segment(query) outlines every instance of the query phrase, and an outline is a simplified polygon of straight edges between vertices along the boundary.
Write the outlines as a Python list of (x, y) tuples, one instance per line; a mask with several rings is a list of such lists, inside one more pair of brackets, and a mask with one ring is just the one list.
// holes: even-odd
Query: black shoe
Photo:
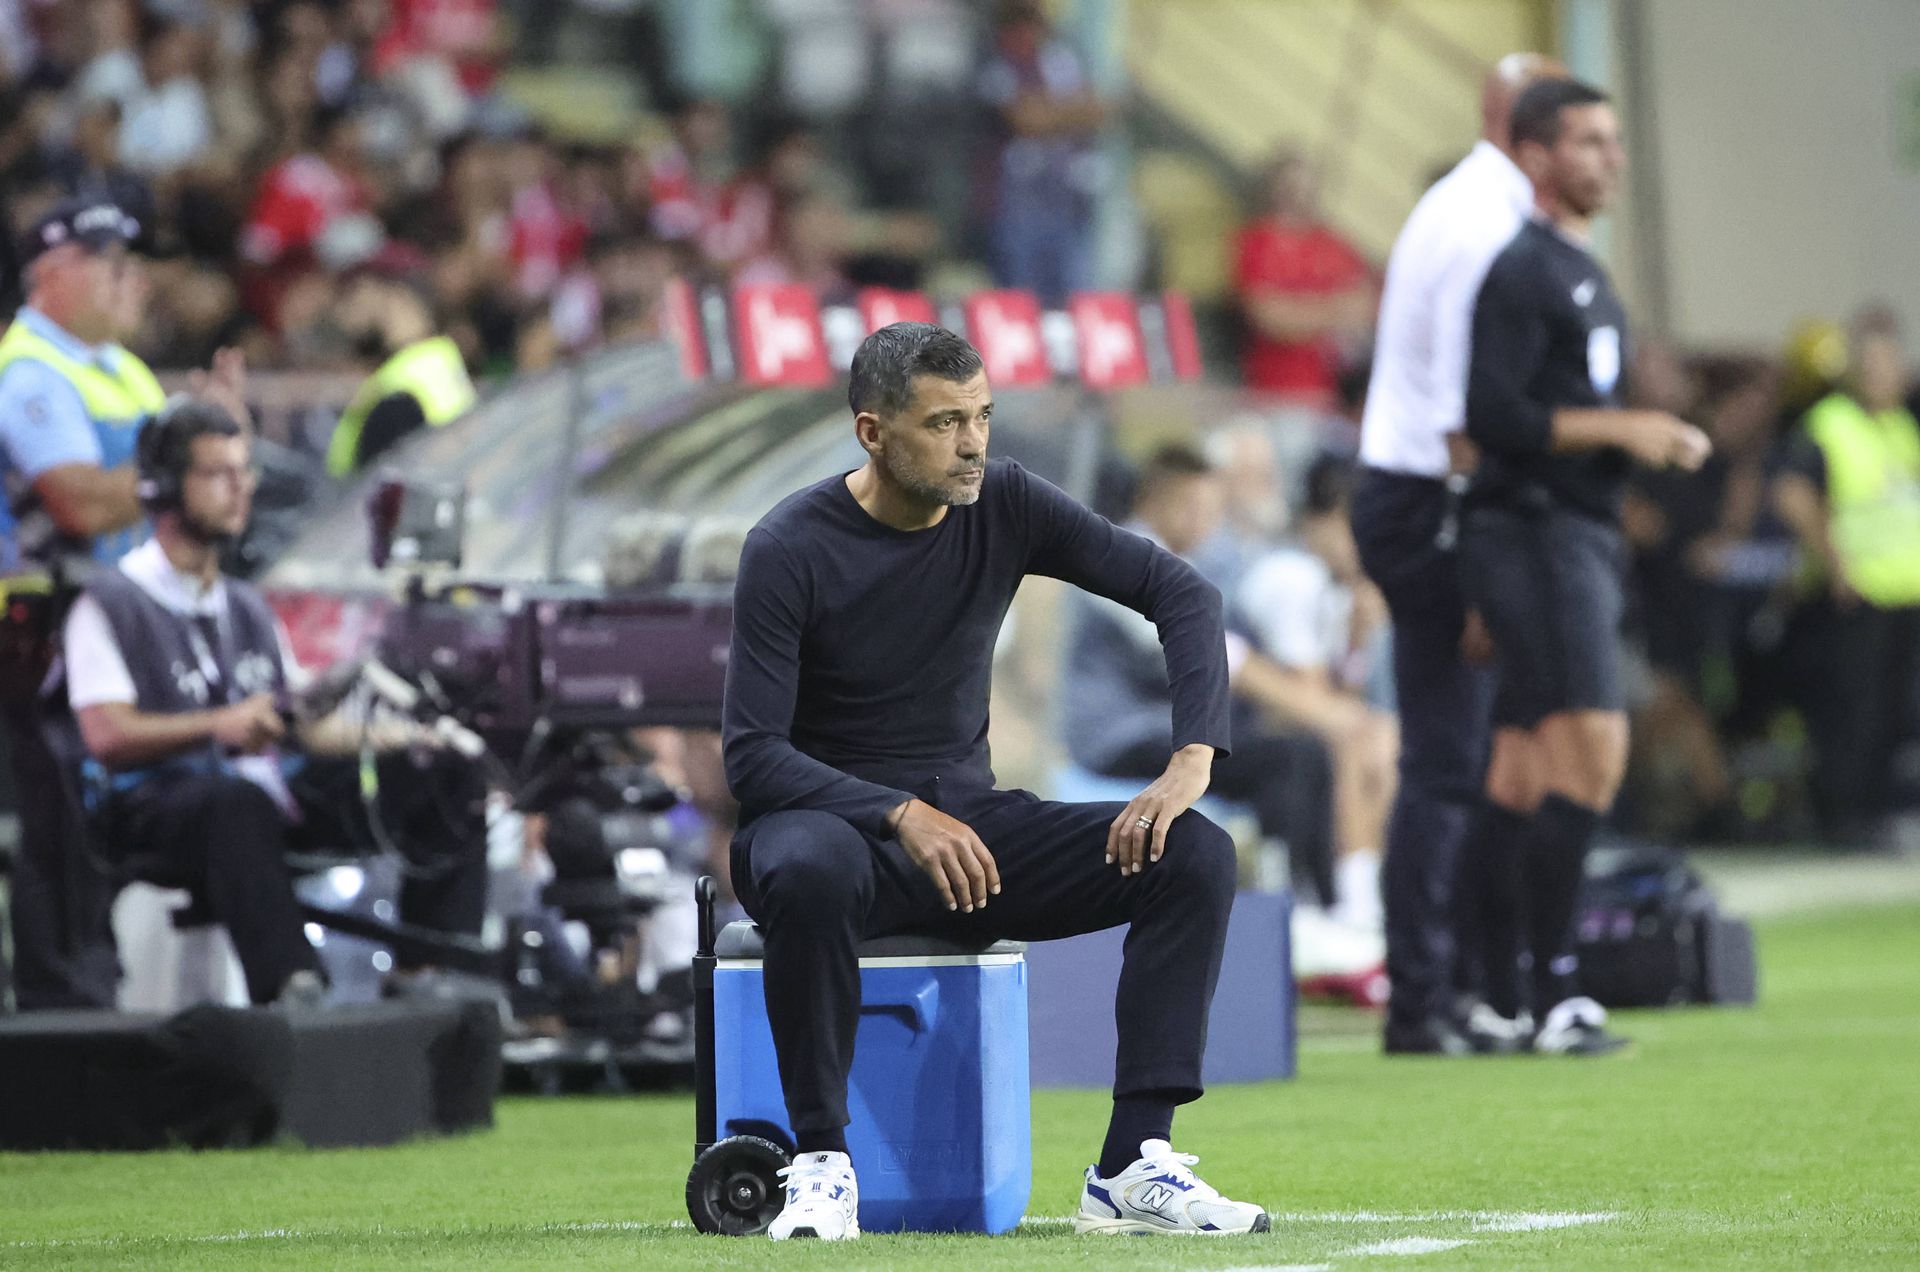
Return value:
[(1468, 1056), (1474, 1053), (1473, 1046), (1451, 1021), (1442, 1016), (1430, 1016), (1410, 1021), (1389, 1019), (1384, 1030), (1384, 1053), (1390, 1055), (1421, 1055)]

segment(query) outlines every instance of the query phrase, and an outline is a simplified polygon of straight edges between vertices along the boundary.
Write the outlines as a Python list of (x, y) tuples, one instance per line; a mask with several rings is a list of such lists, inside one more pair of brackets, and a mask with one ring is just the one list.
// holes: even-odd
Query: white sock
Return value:
[(1369, 849), (1350, 852), (1342, 856), (1336, 864), (1337, 914), (1346, 921), (1370, 927), (1379, 925), (1384, 915), (1380, 889), (1381, 860), (1378, 852)]

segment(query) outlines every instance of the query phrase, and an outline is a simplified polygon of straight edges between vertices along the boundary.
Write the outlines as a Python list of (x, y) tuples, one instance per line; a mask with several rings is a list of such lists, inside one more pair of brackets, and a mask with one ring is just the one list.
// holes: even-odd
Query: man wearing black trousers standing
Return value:
[(1486, 779), (1488, 851), (1495, 860), (1516, 860), (1523, 893), (1525, 963), (1531, 967), (1532, 1049), (1547, 1054), (1603, 1054), (1620, 1046), (1600, 1006), (1577, 991), (1573, 917), (1588, 847), (1618, 788), (1627, 759), (1628, 725), (1620, 655), (1626, 553), (1618, 521), (1624, 483), (1632, 463), (1697, 470), (1711, 449), (1703, 432), (1663, 411), (1625, 409), (1625, 369), (1631, 362), (1624, 311), (1588, 245), (1592, 223), (1616, 190), (1624, 161), (1617, 120), (1604, 92), (1561, 79), (1534, 84), (1515, 103), (1510, 128), (1517, 158), (1535, 191), (1535, 212), (1489, 268), (1475, 303), (1466, 402), (1467, 432), (1483, 453), (1467, 496), (1460, 543), (1462, 586), (1491, 635), (1499, 677), (1493, 748)]
[[(1118, 1044), (1113, 1114), (1099, 1162), (1088, 1168), (1075, 1225), (1082, 1233), (1218, 1233), (1268, 1230), (1262, 1209), (1220, 1197), (1169, 1144), (1174, 1107), (1201, 1095), (1201, 1056), (1235, 883), (1231, 840), (1190, 807), (1206, 789), (1214, 755), (1227, 749), (1227, 665), (1219, 592), (1171, 553), (1114, 526), (1011, 462), (986, 458), (992, 401), (979, 354), (965, 340), (930, 324), (898, 323), (873, 333), (854, 356), (849, 400), (867, 465), (790, 495), (748, 534), (738, 576), (722, 731), (727, 779), (742, 808), (731, 860), (736, 895), (764, 930), (766, 1002), (797, 1153), (772, 1237), (857, 1237), (857, 1181), (846, 1149), (847, 1087), (861, 995), (856, 947), (863, 938), (907, 932), (974, 940), (1051, 939), (1130, 924), (1115, 1008)], [(1172, 752), (1164, 772), (1128, 804), (1060, 804), (996, 788), (986, 743), (992, 647), (1018, 585), (1028, 573), (1060, 578), (1140, 611), (1158, 626), (1172, 686)]]
[[(1361, 443), (1362, 473), (1352, 498), (1352, 521), (1364, 568), (1388, 601), (1394, 628), (1394, 675), (1401, 729), (1400, 780), (1384, 846), (1383, 885), (1391, 998), (1384, 1032), (1388, 1053), (1459, 1054), (1501, 1046), (1501, 1030), (1455, 1017), (1453, 997), (1457, 943), (1477, 947), (1477, 911), (1489, 882), (1472, 870), (1456, 898), (1456, 869), (1481, 863), (1466, 856), (1485, 761), (1493, 685), (1491, 671), (1461, 653), (1467, 618), (1456, 567), (1457, 499), (1475, 459), (1463, 434), (1468, 338), (1475, 294), (1488, 266), (1520, 226), (1532, 202), (1532, 188), (1511, 157), (1508, 118), (1515, 98), (1530, 82), (1565, 74), (1563, 66), (1539, 55), (1513, 54), (1497, 63), (1483, 84), (1483, 140), (1422, 198), (1403, 229), (1389, 259)], [(1470, 963), (1478, 962), (1475, 947), (1457, 951)]]

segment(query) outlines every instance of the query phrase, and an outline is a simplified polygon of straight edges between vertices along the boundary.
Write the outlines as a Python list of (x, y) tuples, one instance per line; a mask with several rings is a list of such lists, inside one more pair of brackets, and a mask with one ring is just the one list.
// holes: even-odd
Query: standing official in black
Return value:
[[(1622, 409), (1629, 352), (1624, 311), (1588, 245), (1591, 223), (1614, 193), (1624, 161), (1616, 117), (1603, 92), (1572, 80), (1535, 83), (1515, 103), (1511, 124), (1515, 157), (1535, 188), (1536, 212), (1489, 268), (1474, 309), (1466, 404), (1467, 432), (1483, 453), (1468, 494), (1461, 541), (1463, 586), (1491, 635), (1499, 677), (1486, 794), (1495, 814), (1484, 827), (1494, 859), (1519, 860), (1526, 916), (1524, 961), (1531, 969), (1532, 1048), (1545, 1053), (1597, 1054), (1618, 1048), (1599, 1005), (1577, 993), (1572, 920), (1588, 847), (1621, 782), (1627, 755), (1627, 724), (1619, 645), (1625, 552), (1618, 524), (1622, 487), (1632, 462), (1697, 469), (1711, 449), (1704, 433), (1664, 412)], [(1518, 958), (1520, 952), (1488, 950), (1487, 958)]]
[[(1113, 1115), (1099, 1163), (1088, 1169), (1076, 1230), (1112, 1232), (1241, 1232), (1267, 1229), (1264, 1211), (1219, 1197), (1167, 1143), (1175, 1106), (1201, 1095), (1201, 1057), (1235, 884), (1230, 838), (1190, 807), (1207, 788), (1212, 759), (1227, 747), (1228, 676), (1220, 594), (1174, 554), (1109, 523), (1013, 463), (986, 457), (992, 401), (979, 354), (962, 339), (934, 325), (901, 323), (870, 335), (853, 359), (850, 404), (867, 465), (790, 495), (749, 533), (738, 574), (723, 727), (725, 770), (742, 812), (731, 860), (736, 894), (764, 930), (766, 1003), (798, 1155), (771, 1236), (857, 1237), (857, 1183), (846, 1150), (847, 1088), (861, 997), (856, 947), (863, 938), (908, 931), (970, 940), (1049, 939), (1129, 924), (1115, 1009), (1118, 1043)], [(1017, 587), (1028, 573), (1058, 577), (1138, 610), (1156, 623), (1169, 665), (1172, 752), (1162, 773), (1128, 804), (1068, 804), (996, 789), (986, 744), (992, 649)]]
[(1462, 655), (1467, 616), (1457, 571), (1457, 497), (1474, 460), (1463, 433), (1469, 334), (1475, 295), (1489, 265), (1523, 222), (1533, 200), (1530, 183), (1511, 158), (1508, 117), (1517, 94), (1536, 79), (1565, 74), (1561, 65), (1539, 55), (1513, 54), (1497, 63), (1483, 85), (1483, 140), (1421, 199), (1395, 243), (1388, 265), (1361, 442), (1362, 472), (1352, 499), (1352, 521), (1364, 568), (1388, 602), (1393, 626), (1394, 675), (1401, 734), (1398, 789), (1384, 844), (1383, 891), (1391, 998), (1383, 1038), (1388, 1053), (1466, 1053), (1473, 1035), (1452, 1010), (1457, 957), (1473, 964), (1478, 950), (1471, 921), (1485, 887), (1470, 875), (1456, 897), (1456, 870), (1476, 862), (1470, 834), (1485, 766), (1493, 684), (1491, 669)]

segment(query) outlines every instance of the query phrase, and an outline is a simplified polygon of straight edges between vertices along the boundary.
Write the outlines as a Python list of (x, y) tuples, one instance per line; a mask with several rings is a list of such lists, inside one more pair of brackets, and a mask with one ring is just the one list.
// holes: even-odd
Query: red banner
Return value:
[(734, 292), (734, 314), (741, 377), (753, 384), (810, 387), (828, 386), (833, 378), (821, 329), (820, 307), (811, 290), (802, 284), (739, 287)]
[(874, 287), (862, 289), (858, 294), (857, 303), (868, 334), (898, 322), (933, 323), (937, 322), (934, 306), (924, 293)]
[(1135, 301), (1127, 294), (1109, 292), (1075, 294), (1069, 301), (1069, 312), (1075, 325), (1080, 377), (1092, 389), (1107, 389), (1145, 383), (1148, 378), (1148, 363)]
[(997, 386), (1034, 386), (1072, 378), (1095, 390), (1112, 390), (1150, 382), (1197, 380), (1204, 374), (1192, 307), (1181, 293), (1139, 297), (1119, 292), (1075, 293), (1064, 311), (1043, 311), (1034, 294), (1013, 289), (978, 292), (946, 308), (937, 308), (924, 292), (862, 288), (853, 304), (824, 309), (806, 286), (780, 285), (735, 288), (729, 300), (717, 291), (701, 295), (679, 279), (667, 284), (664, 323), (678, 346), (683, 372), (691, 379), (734, 379), (769, 386), (825, 387), (846, 370), (852, 351), (867, 334), (900, 321), (940, 323), (961, 327), (980, 352), (990, 379)]
[(1039, 302), (1033, 294), (1020, 291), (992, 291), (974, 294), (964, 305), (969, 338), (981, 354), (990, 383), (997, 387), (1046, 383), (1052, 378), (1042, 338)]

